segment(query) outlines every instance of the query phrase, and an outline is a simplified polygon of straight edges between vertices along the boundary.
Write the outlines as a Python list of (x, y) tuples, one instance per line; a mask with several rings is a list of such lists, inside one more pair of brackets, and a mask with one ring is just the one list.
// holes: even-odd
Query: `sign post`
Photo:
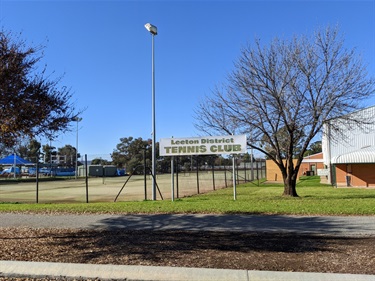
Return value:
[(175, 198), (174, 193), (174, 156), (172, 156), (171, 159), (171, 200), (174, 201), (174, 196)]
[(233, 176), (233, 186), (234, 200), (236, 200), (236, 178), (235, 163), (235, 155), (233, 155), (233, 159), (231, 160), (233, 160), (232, 164), (233, 164), (232, 170)]

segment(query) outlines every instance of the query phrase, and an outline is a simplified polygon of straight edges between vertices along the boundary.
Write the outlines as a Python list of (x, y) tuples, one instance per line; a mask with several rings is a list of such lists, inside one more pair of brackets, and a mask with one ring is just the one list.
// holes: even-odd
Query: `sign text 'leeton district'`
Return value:
[(237, 154), (246, 153), (247, 150), (246, 135), (234, 135), (232, 136), (211, 136), (203, 137), (181, 138), (164, 138), (160, 139), (160, 156), (172, 156), (195, 155), (223, 154)]

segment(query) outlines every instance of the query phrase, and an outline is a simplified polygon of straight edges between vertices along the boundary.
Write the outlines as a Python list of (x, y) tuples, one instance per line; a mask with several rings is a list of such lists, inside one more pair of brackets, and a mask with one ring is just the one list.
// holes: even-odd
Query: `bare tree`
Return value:
[[(349, 50), (344, 47), (344, 40), (339, 34), (338, 29), (329, 27), (324, 30), (319, 30), (310, 37), (295, 37), (291, 40), (274, 39), (269, 46), (263, 46), (258, 39), (253, 46), (249, 45), (243, 49), (233, 72), (229, 75), (227, 83), (221, 87), (217, 87), (212, 94), (203, 100), (196, 111), (197, 128), (207, 133), (226, 133), (230, 134), (243, 133), (248, 135), (248, 146), (258, 150), (274, 161), (282, 173), (284, 184), (284, 195), (291, 196), (298, 196), (296, 189), (297, 175), (305, 152), (311, 141), (321, 130), (324, 121), (362, 108), (364, 100), (375, 93), (375, 80), (368, 77), (366, 68), (354, 50)], [(355, 120), (358, 125), (364, 120)]]
[(19, 138), (27, 137), (32, 138), (38, 135), (42, 135), (52, 138), (54, 133), (67, 130), (72, 119), (78, 113), (74, 113), (74, 106), (70, 103), (71, 94), (68, 88), (63, 86), (59, 87), (60, 79), (53, 80), (45, 76), (46, 69), (45, 68), (38, 72), (37, 66), (43, 56), (42, 52), (43, 47), (39, 46), (33, 47), (28, 47), (24, 41), (0, 29), (0, 114), (1, 118), (0, 129), (0, 142), (6, 146), (10, 147), (14, 145)]

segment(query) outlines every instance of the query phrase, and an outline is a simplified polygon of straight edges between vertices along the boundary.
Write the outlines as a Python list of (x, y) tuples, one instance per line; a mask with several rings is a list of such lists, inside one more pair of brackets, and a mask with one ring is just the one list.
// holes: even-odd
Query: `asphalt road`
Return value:
[(176, 230), (211, 231), (281, 232), (307, 234), (311, 234), (345, 236), (375, 236), (375, 216), (296, 216), (274, 215), (223, 215), (201, 214), (181, 214), (171, 215), (167, 214), (145, 215), (117, 215), (99, 214), (91, 215), (55, 214), (51, 215), (41, 214), (30, 214), (0, 213), (0, 227), (20, 227), (43, 228), (62, 228), (85, 229), (123, 229)]

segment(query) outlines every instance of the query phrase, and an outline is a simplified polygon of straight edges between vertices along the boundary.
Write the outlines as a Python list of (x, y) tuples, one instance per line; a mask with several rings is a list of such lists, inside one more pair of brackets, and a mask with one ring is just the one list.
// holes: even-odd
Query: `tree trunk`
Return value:
[(288, 175), (284, 180), (284, 189), (283, 196), (298, 197), (299, 197), (296, 191), (296, 181), (297, 181), (295, 176)]

